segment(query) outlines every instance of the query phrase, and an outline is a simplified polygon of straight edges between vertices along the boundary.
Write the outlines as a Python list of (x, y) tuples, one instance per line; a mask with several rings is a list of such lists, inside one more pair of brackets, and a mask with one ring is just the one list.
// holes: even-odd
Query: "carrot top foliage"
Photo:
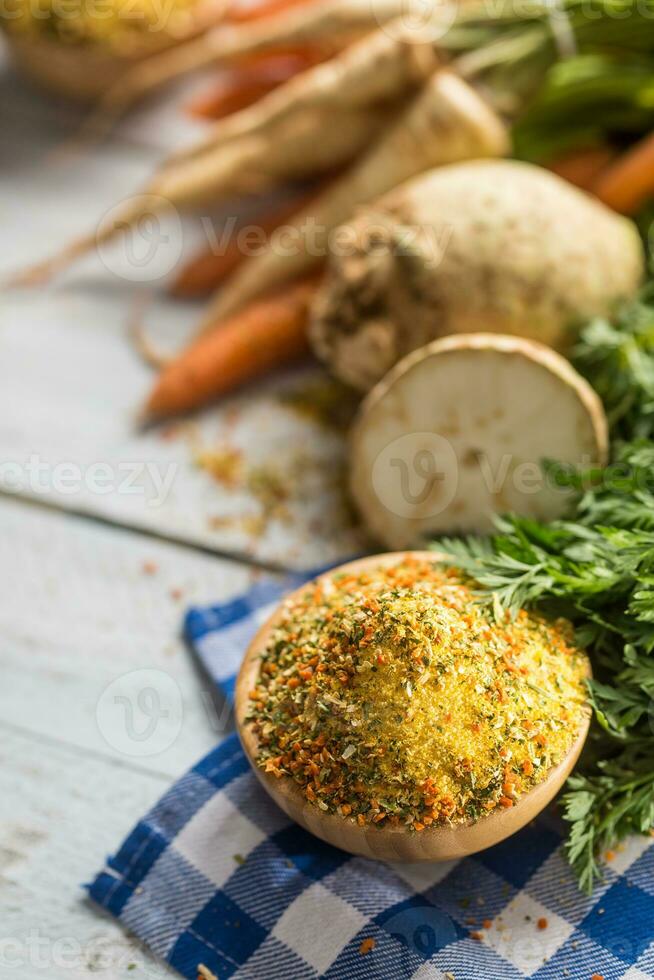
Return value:
[(498, 532), (492, 538), (439, 541), (437, 546), (453, 555), (455, 563), (476, 579), (487, 598), (514, 612), (522, 606), (566, 617), (575, 624), (578, 642), (590, 652), (595, 676), (590, 686), (596, 721), (581, 767), (570, 780), (562, 803), (569, 826), (568, 855), (583, 887), (589, 892), (602, 873), (600, 856), (631, 833), (646, 833), (654, 829), (654, 287), (649, 285), (638, 300), (621, 311), (614, 320), (596, 319), (584, 329), (574, 357), (577, 366), (590, 380), (604, 400), (613, 433), (612, 462), (604, 472), (579, 473), (555, 468), (556, 480), (576, 491), (576, 501), (567, 520), (544, 524), (511, 515), (498, 521)]

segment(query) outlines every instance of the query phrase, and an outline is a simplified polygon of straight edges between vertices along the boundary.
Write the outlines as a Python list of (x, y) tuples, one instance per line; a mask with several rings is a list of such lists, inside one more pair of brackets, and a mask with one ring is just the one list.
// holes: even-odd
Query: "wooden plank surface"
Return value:
[[(164, 977), (168, 974), (85, 902), (80, 886), (101, 868), (106, 855), (171, 783), (216, 743), (231, 722), (179, 638), (181, 615), (186, 604), (211, 602), (244, 591), (257, 572), (241, 564), (226, 561), (24, 504), (0, 500), (0, 564), (5, 571), (0, 609), (0, 801), (0, 934), (4, 956), (23, 963), (24, 971), (0, 975), (39, 976), (34, 959), (37, 937), (51, 977), (85, 977), (108, 959), (106, 976)], [(144, 740), (153, 705), (139, 706), (139, 693), (155, 691), (156, 725)], [(125, 701), (117, 705), (111, 695), (119, 692)], [(130, 740), (132, 722), (137, 739)], [(63, 962), (70, 946), (70, 963)]]
[[(0, 488), (25, 496), (40, 496), (58, 507), (90, 513), (225, 552), (283, 566), (308, 567), (360, 553), (363, 545), (348, 508), (343, 485), (345, 450), (344, 434), (290, 408), (284, 394), (326, 376), (316, 367), (271, 378), (201, 413), (193, 425), (179, 427), (175, 439), (169, 430), (137, 431), (135, 415), (152, 381), (152, 371), (142, 361), (129, 341), (128, 326), (138, 304), (150, 296), (145, 318), (156, 344), (171, 352), (187, 338), (202, 309), (200, 304), (174, 302), (165, 296), (166, 281), (205, 235), (202, 223), (170, 214), (150, 236), (149, 226), (128, 239), (88, 257), (49, 287), (4, 291), (0, 305), (0, 444), (3, 449)], [(66, 126), (42, 112), (43, 100), (20, 88), (21, 101), (33, 99), (32, 111), (9, 116), (9, 137), (0, 150), (4, 178), (0, 187), (0, 278), (48, 254), (74, 236), (92, 230), (112, 206), (139, 190), (161, 155), (158, 149), (115, 139), (83, 157), (65, 161), (51, 159)], [(212, 476), (195, 464), (199, 451), (242, 456), (238, 478)], [(0, 108), (9, 103), (18, 83), (8, 72), (0, 76)], [(110, 473), (101, 492), (85, 477), (90, 466)], [(73, 490), (74, 477), (60, 478), (72, 467), (82, 471)], [(222, 211), (223, 218), (243, 209), (238, 202)], [(39, 480), (33, 481), (29, 462), (42, 468)], [(140, 470), (127, 492), (124, 477)], [(164, 480), (164, 496), (156, 490)]]
[(56, 742), (37, 740), (23, 732), (10, 730), (0, 722), (0, 789), (3, 805), (0, 821), (0, 975), (6, 980), (46, 975), (54, 980), (75, 980), (97, 976), (120, 980), (127, 977), (154, 980), (178, 975), (156, 960), (110, 918), (97, 912), (85, 898), (80, 885), (102, 866), (108, 849), (119, 842), (136, 820), (165, 791), (165, 782), (153, 774), (127, 767), (116, 768), (107, 760), (86, 757)]
[[(165, 246), (143, 266), (121, 246), (87, 259), (49, 288), (3, 292), (0, 298), (0, 558), (3, 570), (0, 632), (0, 976), (79, 978), (91, 976), (163, 978), (171, 973), (86, 903), (79, 885), (90, 879), (146, 809), (223, 734), (231, 719), (179, 640), (180, 619), (187, 604), (223, 600), (246, 589), (262, 565), (309, 567), (356, 553), (364, 546), (349, 513), (341, 484), (345, 456), (343, 427), (328, 425), (307, 392), (325, 392), (325, 376), (313, 365), (260, 383), (173, 429), (139, 432), (133, 419), (152, 377), (129, 343), (128, 322), (138, 300), (154, 292), (146, 317), (156, 341), (171, 350), (184, 341), (201, 307), (167, 301), (163, 286), (174, 270)], [(140, 188), (167, 146), (178, 145), (198, 131), (165, 101), (131, 116), (110, 140), (82, 158), (56, 156), (79, 123), (79, 112), (48, 100), (20, 82), (0, 55), (0, 242), (0, 277), (44, 256), (72, 236), (88, 231), (111, 206)], [(172, 242), (175, 263), (196, 248), (203, 229), (195, 221), (178, 224), (174, 216), (158, 230)], [(248, 564), (216, 555), (245, 556)]]

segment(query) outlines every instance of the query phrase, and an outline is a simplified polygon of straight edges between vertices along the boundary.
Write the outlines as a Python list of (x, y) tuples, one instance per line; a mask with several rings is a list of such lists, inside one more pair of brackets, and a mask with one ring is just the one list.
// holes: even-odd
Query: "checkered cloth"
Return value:
[[(385, 864), (351, 856), (317, 840), (289, 820), (267, 797), (247, 764), (236, 735), (229, 736), (168, 792), (142, 820), (89, 888), (90, 895), (184, 976), (196, 980), (200, 963), (220, 978), (244, 980), (299, 980), (322, 977), (337, 980), (423, 980), (451, 975), (458, 980), (563, 980), (591, 980), (595, 975), (610, 980), (652, 980), (654, 976), (654, 843), (648, 839), (633, 839), (607, 867), (605, 880), (591, 900), (580, 893), (561, 853), (561, 827), (550, 812), (509, 840), (472, 858), (448, 864)], [(234, 602), (188, 612), (185, 629), (191, 645), (228, 698), (233, 694), (235, 672), (246, 644), (282, 592), (280, 584), (265, 581)], [(289, 579), (284, 588), (299, 584)]]

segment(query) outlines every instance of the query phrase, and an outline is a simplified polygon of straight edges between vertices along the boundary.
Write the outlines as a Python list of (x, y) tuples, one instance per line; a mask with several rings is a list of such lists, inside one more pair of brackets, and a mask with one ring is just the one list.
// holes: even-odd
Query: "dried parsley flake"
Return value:
[(258, 739), (258, 764), (271, 774), (293, 778), (310, 801), (321, 809), (364, 824), (403, 824), (417, 832), (434, 823), (473, 821), (497, 807), (510, 807), (561, 761), (573, 744), (587, 710), (585, 692), (587, 659), (574, 645), (567, 621), (550, 622), (524, 612), (498, 623), (489, 618), (460, 574), (430, 561), (407, 556), (396, 565), (332, 574), (288, 600), (263, 652), (257, 687), (251, 692), (248, 719)]

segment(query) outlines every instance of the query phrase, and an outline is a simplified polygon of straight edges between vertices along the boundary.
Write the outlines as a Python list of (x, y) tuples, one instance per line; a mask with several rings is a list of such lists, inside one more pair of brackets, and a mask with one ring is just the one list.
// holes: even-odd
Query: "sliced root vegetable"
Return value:
[(314, 277), (293, 284), (252, 304), (232, 319), (197, 339), (180, 355), (165, 366), (148, 398), (142, 414), (142, 420), (150, 421), (190, 411), (273, 369), (297, 360), (308, 353), (307, 326), (309, 305), (317, 287), (318, 279)]
[(577, 324), (588, 317), (610, 314), (617, 304), (635, 292), (646, 270), (642, 243), (635, 225), (544, 169), (513, 161), (475, 161), (433, 170), (401, 186), (347, 223), (349, 250), (331, 256), (324, 285), (316, 303), (309, 333), (316, 353), (342, 381), (366, 391), (406, 354), (440, 336), (475, 331), (482, 324), (486, 330), (528, 337), (563, 349), (574, 340)]
[(262, 292), (307, 271), (323, 258), (310, 236), (317, 231), (324, 239), (334, 228), (353, 214), (357, 206), (385, 193), (415, 174), (435, 166), (476, 157), (501, 156), (508, 150), (508, 137), (504, 124), (483, 99), (466, 83), (448, 70), (440, 69), (432, 76), (389, 131), (312, 205), (297, 216), (289, 226), (295, 229), (296, 248), (283, 253), (272, 247), (243, 265), (210, 306), (203, 324), (210, 324), (232, 313)]
[(635, 214), (641, 206), (654, 196), (654, 133), (652, 133), (622, 155), (618, 160), (599, 175), (590, 189), (605, 203), (622, 214)]
[(570, 496), (558, 487), (551, 474), (544, 477), (540, 464), (544, 458), (585, 468), (606, 463), (608, 439), (606, 418), (598, 396), (561, 355), (534, 341), (493, 334), (471, 334), (444, 338), (414, 352), (397, 365), (365, 398), (352, 430), (350, 450), (350, 487), (355, 502), (370, 533), (390, 549), (414, 547), (435, 534), (491, 530), (494, 516), (508, 511), (546, 521), (563, 515)]

